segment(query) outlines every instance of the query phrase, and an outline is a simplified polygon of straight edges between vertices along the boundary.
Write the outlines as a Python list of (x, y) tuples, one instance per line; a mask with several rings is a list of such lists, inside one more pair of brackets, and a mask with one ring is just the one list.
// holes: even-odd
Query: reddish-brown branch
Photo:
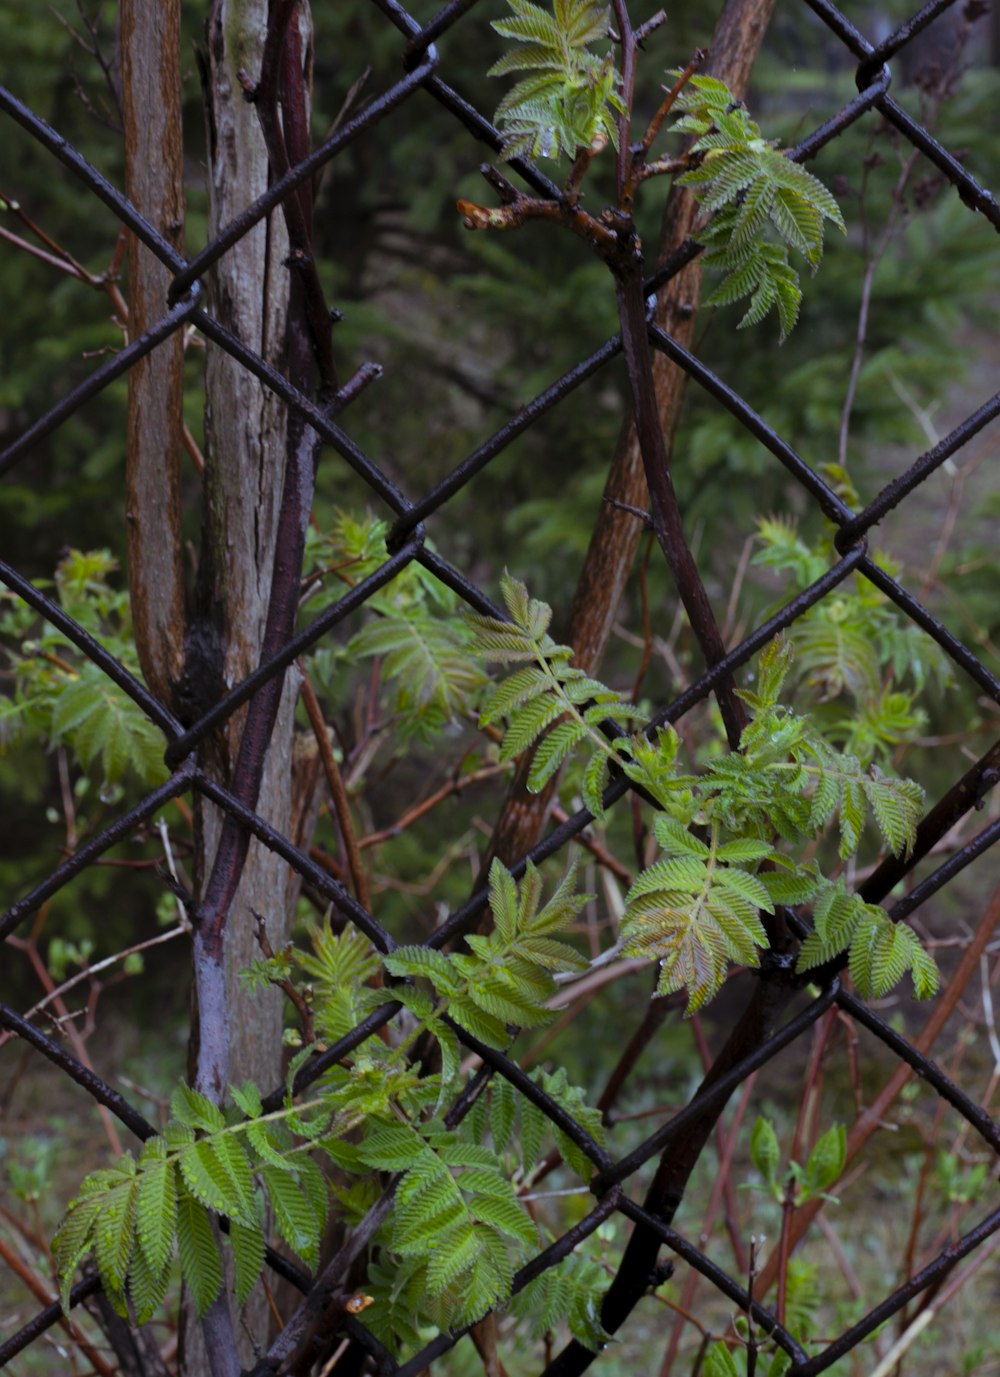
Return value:
[(425, 798), (408, 809), (391, 825), (361, 838), (357, 844), (361, 850), (379, 845), (397, 836), (446, 799), (462, 793), (466, 788), (506, 772), (508, 767), (500, 765), (488, 765), (463, 775), (456, 774)]
[[(53, 1004), (61, 1029), (73, 1047), (77, 1059), (87, 1071), (94, 1071), (86, 1049), (85, 1041), (78, 1030), (73, 1016), (63, 1000), (38, 950), (35, 935), (41, 928), (37, 923), (31, 937), (25, 940), (12, 934), (5, 939), (10, 945), (24, 952), (49, 1001)], [(115, 1156), (120, 1156), (123, 1150), (121, 1140), (109, 1111), (103, 1104), (98, 1104), (98, 1109), (109, 1145)], [(47, 904), (41, 911), (42, 918), (47, 910)]]
[[(1000, 888), (993, 894), (968, 945), (965, 949), (951, 978), (938, 997), (935, 1007), (914, 1043), (917, 1051), (925, 1055), (929, 1053), (977, 969), (980, 956), (1000, 921)], [(901, 1064), (872, 1102), (863, 1110), (848, 1132), (845, 1167), (855, 1160), (869, 1139), (885, 1122), (893, 1104), (915, 1072), (908, 1064)], [(799, 1209), (790, 1230), (789, 1240), (792, 1247), (799, 1241), (825, 1203), (822, 1199), (813, 1199)], [(764, 1295), (776, 1278), (779, 1260), (773, 1254), (761, 1269), (760, 1294)]]
[[(653, 527), (708, 668), (724, 658), (726, 652), (719, 628), (696, 563), (686, 539), (669, 470), (669, 462), (658, 411), (650, 345), (648, 341), (640, 260), (634, 259), (616, 281), (623, 344), (628, 370), (637, 436), (650, 498)], [(747, 720), (744, 706), (735, 695), (731, 679), (719, 684), (716, 693), (731, 748), (736, 749)]]
[[(180, 481), (180, 465), (183, 442), (183, 330), (176, 330), (173, 336), (133, 365), (128, 374), (129, 397), (126, 476), (126, 503), (130, 600), (136, 649), (146, 682), (163, 702), (172, 706), (183, 674), (186, 628)], [(177, 251), (183, 247), (184, 201), (180, 53), (180, 0), (164, 0), (153, 7), (142, 0), (122, 0), (120, 12), (127, 195), (135, 206)], [(138, 337), (162, 315), (171, 279), (170, 270), (132, 235), (129, 241), (129, 333)], [(151, 99), (150, 79), (155, 77), (155, 97)]]
[(604, 254), (615, 251), (617, 240), (615, 233), (599, 220), (578, 206), (566, 201), (543, 200), (517, 193), (514, 199), (500, 207), (489, 208), (467, 200), (458, 200), (455, 204), (469, 230), (498, 230), (517, 229), (533, 219), (560, 225), (568, 229), (597, 251)]
[(684, 171), (689, 164), (687, 158), (661, 159), (653, 164), (646, 164), (646, 157), (662, 126), (681, 92), (704, 61), (707, 55), (705, 50), (698, 49), (667, 93), (648, 125), (642, 140), (631, 152), (631, 159), (620, 202), (620, 209), (630, 213), (638, 183), (649, 176)]
[[(290, 979), (281, 977), (271, 977), (271, 983), (281, 990), (292, 1004), (298, 1014), (302, 1032), (303, 1043), (307, 1045), (312, 1044), (316, 1039), (312, 1009), (308, 1002)], [(265, 917), (255, 911), (253, 915), (257, 925), (257, 941), (266, 960), (274, 960), (276, 955), (268, 937)]]
[[(52, 1304), (56, 1298), (43, 1281), (0, 1236), (0, 1257), (31, 1292), (37, 1301), (46, 1306)], [(100, 1377), (114, 1377), (117, 1370), (109, 1365), (99, 1350), (89, 1341), (84, 1333), (68, 1317), (62, 1316), (59, 1321), (60, 1326), (86, 1357)]]
[(340, 770), (335, 757), (321, 708), (304, 665), (298, 661), (301, 677), (300, 693), (316, 740), (324, 773), (330, 792), (356, 896), (362, 905), (371, 912), (371, 894), (351, 815), (349, 800)]

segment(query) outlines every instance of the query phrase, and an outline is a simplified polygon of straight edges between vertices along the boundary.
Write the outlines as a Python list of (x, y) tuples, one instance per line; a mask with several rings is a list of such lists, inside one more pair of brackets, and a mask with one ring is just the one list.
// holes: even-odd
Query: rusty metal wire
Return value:
[[(195, 722), (183, 724), (64, 611), (13, 567), (0, 560), (0, 581), (60, 630), (164, 732), (170, 778), (73, 853), (0, 917), (0, 937), (6, 938), (54, 894), (178, 795), (198, 792), (280, 856), (385, 953), (397, 942), (352, 894), (230, 790), (196, 766), (193, 751), (206, 735), (283, 674), (288, 665), (413, 560), (424, 564), (475, 610), (501, 616), (482, 590), (425, 544), (424, 523), (440, 513), (521, 434), (597, 375), (623, 351), (616, 334), (537, 395), (430, 489), (410, 499), (338, 421), (365, 380), (342, 387), (331, 406), (321, 407), (215, 319), (203, 303), (200, 280), (211, 265), (298, 187), (378, 122), (406, 109), (417, 94), (432, 98), (492, 154), (501, 147), (496, 128), (444, 81), (435, 41), (460, 21), (476, 0), (452, 0), (423, 28), (396, 0), (373, 0), (376, 9), (400, 34), (401, 77), (274, 183), (193, 258), (185, 260), (86, 159), (12, 93), (0, 87), (0, 109), (61, 163), (165, 264), (173, 278), (162, 316), (23, 431), (0, 455), (0, 476), (14, 469), (41, 440), (174, 332), (191, 323), (250, 371), (337, 452), (394, 517), (387, 562), (259, 665)], [(1000, 1150), (1000, 1125), (923, 1052), (842, 987), (836, 966), (812, 974), (813, 994), (771, 953), (759, 972), (762, 986), (784, 987), (798, 1006), (779, 1028), (754, 1038), (734, 1036), (688, 1104), (625, 1156), (615, 1159), (512, 1060), (456, 1028), (465, 1045), (482, 1059), (484, 1072), (451, 1113), (457, 1123), (491, 1073), (503, 1077), (575, 1143), (594, 1165), (596, 1206), (582, 1221), (520, 1270), (515, 1291), (559, 1261), (605, 1220), (620, 1212), (655, 1242), (685, 1260), (775, 1339), (791, 1358), (791, 1377), (809, 1377), (824, 1371), (1000, 1228), (996, 1209), (812, 1358), (775, 1316), (653, 1208), (630, 1201), (623, 1188), (636, 1171), (669, 1147), (681, 1151), (692, 1126), (718, 1115), (731, 1093), (834, 1008), (872, 1033), (894, 1057), (909, 1065), (995, 1151)], [(875, 564), (866, 545), (867, 532), (1000, 413), (998, 392), (889, 483), (861, 512), (853, 511), (810, 464), (720, 377), (659, 326), (649, 322), (648, 342), (740, 422), (836, 527), (839, 558), (819, 580), (746, 636), (653, 717), (653, 726), (679, 720), (770, 640), (854, 572), (865, 577), (895, 603), (993, 703), (1000, 703), (1000, 680), (905, 587)], [(874, 108), (951, 183), (966, 206), (1000, 230), (1000, 203), (890, 95), (889, 60), (956, 0), (933, 0), (876, 45), (828, 0), (805, 2), (856, 60), (858, 95), (801, 141), (792, 156), (804, 162)], [(866, 900), (879, 903), (1000, 779), (1000, 743), (960, 777), (926, 814), (910, 857), (884, 861), (861, 888)], [(141, 1140), (155, 1131), (136, 1108), (15, 1010), (0, 1005), (0, 1023), (58, 1066)], [(997, 841), (1000, 823), (993, 821), (889, 909), (895, 920), (910, 914)], [(401, 1366), (357, 1322), (348, 1322), (350, 1339), (366, 1348), (381, 1373), (412, 1377), (453, 1346), (465, 1331), (441, 1335)], [(297, 1073), (297, 1093), (393, 1017), (400, 1006), (384, 1005)], [(609, 1294), (604, 1324), (616, 1328), (650, 1285), (649, 1267), (637, 1267), (628, 1251)], [(513, 863), (514, 873), (561, 850), (594, 820), (582, 809)], [(440, 947), (475, 926), (487, 899), (480, 889), (436, 930), (428, 944)], [(61, 1314), (54, 1304), (0, 1346), (0, 1366), (37, 1339)], [(701, 251), (690, 240), (648, 275), (645, 291), (659, 290)], [(574, 1343), (548, 1365), (548, 1374), (580, 1373), (593, 1357)], [(511, 164), (540, 197), (559, 199), (562, 191), (530, 163)], [(270, 1252), (268, 1261), (306, 1293), (313, 1280)], [(73, 1305), (99, 1289), (95, 1276), (73, 1287)], [(631, 786), (619, 777), (605, 791), (609, 807)], [(281, 1104), (283, 1086), (265, 1100), (265, 1109)]]

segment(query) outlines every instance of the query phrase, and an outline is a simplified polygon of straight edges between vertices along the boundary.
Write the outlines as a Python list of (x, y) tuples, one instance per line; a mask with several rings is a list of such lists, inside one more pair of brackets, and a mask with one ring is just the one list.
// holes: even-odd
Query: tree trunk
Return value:
[[(205, 435), (206, 468), (198, 595), (199, 635), (214, 666), (218, 689), (225, 692), (258, 665), (266, 620), (285, 458), (286, 415), (284, 405), (223, 349), (207, 344)], [(237, 72), (258, 72), (267, 24), (268, 0), (215, 0), (208, 23), (209, 233), (210, 239), (268, 187), (267, 156), (254, 107), (244, 99)], [(213, 268), (209, 306), (219, 322), (280, 369), (283, 363), (288, 290), (288, 238), (278, 210), (240, 239)], [(235, 1016), (244, 1004), (236, 975), (257, 952), (253, 911), (263, 914), (275, 947), (286, 939), (286, 905), (274, 901), (287, 890), (288, 866), (253, 840), (227, 926), (226, 976), (230, 1008)], [(237, 1083), (248, 1077), (269, 1088), (280, 1072), (281, 1001), (277, 991), (258, 996), (231, 1028), (229, 1078)], [(258, 807), (268, 822), (285, 833), (290, 825), (292, 714), (298, 676), (290, 670), (268, 753)], [(247, 710), (242, 707), (203, 748), (201, 764), (225, 784), (231, 780)], [(214, 806), (202, 803), (199, 812), (197, 880), (203, 885), (218, 846), (221, 816)]]
[[(180, 481), (183, 414), (183, 337), (179, 330), (129, 370), (126, 478), (129, 585), (135, 643), (144, 676), (152, 690), (171, 708), (182, 673), (185, 636)], [(180, 0), (165, 0), (153, 7), (140, 0), (121, 0), (122, 95), (126, 160), (126, 192), (136, 207), (175, 249), (182, 250), (184, 207), (180, 57)], [(134, 339), (166, 312), (170, 273), (165, 265), (133, 236), (129, 237), (128, 331)]]
[[(286, 458), (286, 408), (256, 378), (221, 349), (209, 344), (206, 381), (206, 463), (196, 622), (190, 645), (189, 682), (209, 679), (218, 695), (240, 681), (260, 660), (268, 612)], [(241, 989), (239, 973), (258, 953), (255, 916), (260, 913), (276, 950), (286, 941), (299, 884), (285, 863), (256, 841), (251, 841), (234, 895), (219, 917), (225, 934), (219, 950), (228, 1044), (218, 1062), (230, 1084), (252, 1079), (266, 1094), (281, 1079), (282, 997), (273, 988), (250, 996)], [(245, 98), (239, 75), (260, 72), (269, 12), (268, 0), (214, 0), (208, 23), (206, 103), (209, 133), (210, 238), (268, 187), (268, 160), (256, 110)], [(216, 319), (272, 365), (283, 369), (289, 288), (288, 238), (281, 212), (276, 211), (237, 242), (212, 270), (209, 307)], [(293, 667), (287, 673), (256, 800), (246, 799), (270, 825), (286, 835), (292, 834), (293, 713), (299, 677)], [(242, 708), (201, 747), (200, 766), (224, 784), (232, 783), (248, 708)], [(216, 860), (225, 819), (218, 809), (202, 800), (196, 812), (196, 894), (203, 901)], [(270, 1320), (266, 1301), (259, 1286), (233, 1328), (239, 1360), (248, 1366), (255, 1345), (267, 1347)], [(211, 1371), (203, 1330), (188, 1307), (184, 1325), (183, 1372), (192, 1377)], [(199, 1066), (199, 1041), (205, 1024), (196, 1008), (191, 1067)], [(308, 9), (300, 4), (298, 20), (303, 41), (308, 39)]]

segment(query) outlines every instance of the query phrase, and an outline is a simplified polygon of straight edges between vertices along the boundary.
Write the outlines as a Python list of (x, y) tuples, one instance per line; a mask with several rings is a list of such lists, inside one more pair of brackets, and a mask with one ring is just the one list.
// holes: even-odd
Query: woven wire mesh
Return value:
[[(521, 409), (429, 491), (407, 497), (337, 419), (214, 319), (203, 300), (201, 281), (212, 265), (299, 186), (382, 119), (407, 119), (418, 102), (437, 101), (493, 157), (501, 142), (490, 122), (452, 89), (434, 43), (472, 8), (468, 0), (455, 0), (423, 28), (394, 0), (374, 0), (381, 19), (398, 30), (401, 76), (291, 170), (190, 261), (178, 254), (106, 180), (13, 94), (0, 88), (0, 106), (167, 266), (174, 278), (161, 319), (104, 362), (0, 454), (0, 474), (5, 474), (77, 410), (178, 330), (193, 326), (249, 369), (341, 457), (393, 516), (389, 560), (298, 633), (195, 721), (183, 723), (66, 612), (11, 565), (0, 559), (0, 579), (116, 683), (164, 734), (171, 777), (61, 863), (0, 918), (0, 935), (8, 936), (64, 886), (179, 795), (200, 792), (280, 856), (382, 952), (392, 951), (396, 941), (341, 883), (194, 762), (199, 743), (412, 561), (418, 561), (478, 612), (502, 617), (486, 594), (425, 542), (450, 502), (531, 425), (593, 379), (622, 351), (619, 337), (611, 338)], [(811, 1358), (779, 1319), (653, 1208), (634, 1202), (624, 1188), (644, 1165), (698, 1141), (735, 1089), (803, 1035), (832, 1007), (868, 1031), (930, 1086), (993, 1152), (1000, 1148), (1000, 1125), (927, 1055), (846, 988), (835, 971), (776, 1032), (746, 1039), (714, 1065), (692, 1100), (625, 1157), (615, 1158), (508, 1057), (460, 1033), (490, 1073), (504, 1077), (576, 1143), (593, 1164), (596, 1205), (584, 1219), (515, 1274), (515, 1291), (559, 1261), (615, 1212), (702, 1274), (732, 1305), (746, 1312), (790, 1354), (793, 1377), (807, 1377), (830, 1367), (1000, 1229), (997, 1207)], [(876, 563), (866, 544), (869, 531), (1000, 414), (998, 392), (856, 511), (724, 380), (653, 322), (649, 341), (753, 435), (835, 527), (838, 559), (815, 583), (754, 629), (670, 703), (660, 705), (653, 723), (676, 722), (784, 629), (853, 574), (861, 574), (934, 640), (958, 671), (993, 703), (1000, 702), (1000, 682), (988, 667), (905, 586)], [(800, 142), (793, 155), (804, 162), (874, 109), (952, 184), (966, 207), (1000, 231), (1000, 203), (892, 96), (889, 63), (954, 0), (934, 0), (875, 46), (828, 0), (808, 0), (809, 8), (856, 60), (857, 95)], [(865, 899), (880, 903), (987, 793), (997, 779), (998, 744), (967, 769), (925, 814), (911, 855), (884, 861), (861, 886)], [(156, 1131), (136, 1109), (14, 1009), (2, 1008), (0, 1022), (67, 1071), (141, 1140)], [(894, 920), (908, 916), (990, 847), (1000, 832), (993, 821), (888, 909)], [(372, 1354), (381, 1371), (415, 1375), (456, 1343), (464, 1331), (441, 1335), (401, 1366), (356, 1322), (348, 1321), (349, 1336)], [(302, 1090), (393, 1016), (398, 1006), (386, 1005), (301, 1070), (295, 1088)], [(555, 828), (511, 869), (552, 856), (585, 832), (593, 816), (583, 809)], [(476, 924), (486, 899), (480, 889), (435, 931), (429, 943), (441, 947)], [(635, 1274), (627, 1253), (615, 1283), (623, 1319), (652, 1283), (648, 1270)], [(59, 1306), (50, 1306), (0, 1348), (1, 1365), (57, 1321)], [(651, 272), (646, 290), (659, 290), (700, 251), (689, 242)], [(552, 1372), (578, 1371), (590, 1360), (576, 1344), (549, 1365)], [(518, 168), (538, 196), (559, 196), (559, 191), (534, 167)], [(270, 1262), (308, 1292), (310, 1279), (272, 1254)], [(629, 782), (619, 778), (606, 790), (608, 807), (627, 795)], [(74, 1305), (95, 1291), (100, 1283), (92, 1276), (74, 1287)], [(781, 978), (779, 959), (762, 965), (761, 983)], [(266, 1105), (281, 1103), (280, 1087)]]

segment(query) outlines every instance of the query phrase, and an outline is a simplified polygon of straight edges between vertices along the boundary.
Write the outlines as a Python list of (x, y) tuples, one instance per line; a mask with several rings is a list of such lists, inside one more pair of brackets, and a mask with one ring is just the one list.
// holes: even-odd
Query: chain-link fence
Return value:
[[(284, 671), (414, 560), (481, 614), (503, 616), (473, 582), (428, 545), (424, 535), (448, 515), (448, 504), (520, 435), (579, 388), (598, 384), (603, 368), (623, 351), (621, 337), (613, 337), (536, 397), (427, 492), (405, 496), (377, 460), (361, 449), (338, 418), (366, 381), (364, 373), (318, 403), (219, 322), (206, 306), (201, 284), (209, 270), (247, 233), (379, 121), (415, 118), (417, 103), (435, 100), (493, 157), (501, 140), (487, 119), (451, 88), (434, 40), (461, 22), (471, 0), (454, 0), (423, 28), (394, 0), (375, 0), (375, 8), (399, 33), (400, 77), (274, 183), (201, 252), (186, 260), (84, 158), (9, 90), (0, 90), (0, 105), (56, 164), (61, 164), (165, 265), (173, 279), (161, 319), (133, 338), (0, 453), (0, 474), (8, 473), (63, 422), (177, 331), (194, 328), (250, 371), (357, 474), (393, 517), (388, 561), (302, 630), (291, 636), (196, 720), (183, 722), (49, 597), (2, 559), (0, 579), (109, 677), (165, 735), (170, 778), (64, 860), (43, 882), (6, 909), (0, 931), (6, 938), (64, 886), (180, 795), (201, 794), (224, 812), (241, 835), (251, 834), (280, 856), (384, 954), (397, 942), (348, 889), (257, 814), (236, 780), (227, 786), (197, 763), (197, 746), (241, 707), (281, 681)], [(765, 954), (752, 1001), (691, 1101), (624, 1157), (615, 1158), (509, 1057), (460, 1034), (485, 1071), (451, 1114), (456, 1122), (489, 1075), (501, 1076), (537, 1106), (593, 1163), (592, 1212), (514, 1275), (515, 1292), (562, 1259), (617, 1211), (635, 1228), (605, 1302), (603, 1326), (614, 1333), (656, 1281), (661, 1250), (687, 1263), (790, 1355), (792, 1377), (824, 1372), (923, 1292), (933, 1288), (1000, 1228), (1000, 1208), (991, 1207), (973, 1228), (943, 1245), (935, 1258), (811, 1358), (780, 1319), (671, 1224), (692, 1170), (732, 1092), (834, 1008), (878, 1039), (937, 1094), (993, 1152), (1000, 1148), (1000, 1125), (921, 1049), (843, 986), (838, 971), (828, 970), (818, 995), (777, 955)], [(862, 574), (933, 641), (990, 702), (1000, 702), (1000, 682), (979, 657), (871, 556), (866, 539), (872, 528), (1000, 414), (998, 392), (856, 511), (739, 394), (649, 316), (647, 340), (760, 442), (837, 530), (838, 561), (806, 590), (753, 630), (654, 717), (654, 725), (677, 721), (851, 574)], [(955, 0), (934, 0), (875, 46), (829, 0), (808, 0), (809, 8), (856, 59), (857, 95), (801, 142), (792, 155), (804, 162), (873, 109), (951, 183), (964, 205), (1000, 230), (1000, 204), (894, 97), (889, 64)], [(865, 900), (880, 904), (985, 796), (999, 777), (1000, 742), (961, 774), (924, 815), (909, 856), (884, 860), (860, 887)], [(0, 1023), (53, 1062), (143, 1141), (156, 1130), (136, 1109), (33, 1023), (3, 1006)], [(888, 907), (894, 921), (911, 914), (990, 847), (1000, 832), (993, 821)], [(402, 1366), (355, 1319), (345, 1319), (345, 1331), (383, 1373), (418, 1374), (465, 1332), (441, 1334)], [(399, 1006), (386, 1005), (299, 1071), (295, 1090), (301, 1091), (393, 1017)], [(516, 875), (582, 836), (594, 818), (583, 809), (550, 831), (528, 854), (509, 858)], [(486, 901), (480, 890), (435, 931), (429, 943), (440, 948), (476, 926)], [(690, 239), (654, 268), (643, 287), (647, 296), (663, 289), (700, 251)], [(56, 1323), (61, 1311), (54, 1303), (0, 1347), (0, 1366)], [(583, 1370), (594, 1355), (573, 1342), (545, 1370), (559, 1375)], [(536, 196), (558, 201), (563, 192), (532, 166), (513, 164)], [(626, 1192), (633, 1175), (652, 1161), (660, 1162), (643, 1204)], [(314, 1281), (271, 1251), (269, 1263), (309, 1296)], [(605, 792), (608, 808), (627, 796), (629, 782), (621, 777)], [(74, 1305), (100, 1289), (93, 1275), (73, 1288)], [(774, 1023), (794, 994), (797, 1010), (774, 1031)], [(281, 1104), (280, 1087), (264, 1107)]]

